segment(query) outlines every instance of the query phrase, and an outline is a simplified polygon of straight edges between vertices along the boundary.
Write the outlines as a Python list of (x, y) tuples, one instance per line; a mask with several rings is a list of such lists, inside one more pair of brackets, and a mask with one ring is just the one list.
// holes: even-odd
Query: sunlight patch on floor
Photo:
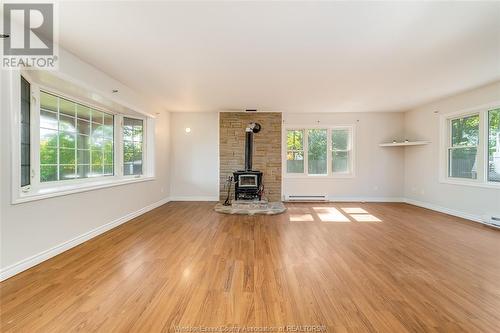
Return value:
[(312, 214), (291, 214), (290, 217), (290, 221), (293, 222), (309, 222), (314, 221), (314, 216), (313, 218)]
[(364, 209), (359, 207), (348, 207), (344, 208), (341, 208), (345, 213), (350, 214), (365, 214), (369, 213)]
[(321, 221), (324, 222), (350, 222), (349, 218), (340, 212), (337, 208), (329, 207), (313, 207), (313, 209), (316, 213)]
[(382, 222), (382, 221), (373, 215), (369, 214), (351, 214), (350, 216), (358, 222)]

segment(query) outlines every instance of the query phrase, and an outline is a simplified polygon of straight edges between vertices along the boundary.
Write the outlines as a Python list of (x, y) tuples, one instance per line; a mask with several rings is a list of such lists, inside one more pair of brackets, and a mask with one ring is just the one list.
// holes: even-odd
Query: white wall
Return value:
[[(439, 182), (439, 156), (440, 152), (439, 131), (439, 114), (444, 114), (472, 108), (500, 100), (500, 81), (486, 86), (431, 103), (405, 113), (405, 125), (407, 136), (418, 139), (429, 140), (431, 144), (419, 147), (407, 147), (405, 154), (405, 179), (404, 183), (405, 195), (408, 199), (423, 203), (432, 208), (443, 208), (473, 219), (480, 219), (483, 215), (495, 213), (500, 215), (500, 189), (483, 188), (459, 185), (453, 185)], [(439, 111), (438, 115), (433, 112)]]
[[(0, 266), (3, 277), (11, 273), (28, 267), (43, 258), (49, 257), (65, 246), (60, 245), (108, 224), (132, 213), (165, 200), (169, 195), (169, 113), (165, 112), (153, 105), (145, 98), (72, 55), (61, 49), (60, 56), (61, 61), (59, 73), (66, 78), (74, 78), (92, 88), (103, 96), (109, 95), (112, 88), (120, 90), (119, 96), (110, 96), (116, 101), (152, 114), (157, 114), (155, 136), (156, 180), (96, 190), (14, 205), (10, 203), (11, 193), (10, 179), (11, 175), (10, 148), (11, 132), (9, 127), (10, 119), (10, 101), (11, 89), (18, 89), (10, 86), (5, 72), (1, 71), (1, 104), (0, 187), (1, 191), (0, 214), (1, 247)], [(45, 256), (36, 257), (44, 252)]]
[[(172, 137), (171, 156), (171, 172), (170, 176), (171, 182), (170, 192), (171, 196), (171, 200), (185, 200), (218, 201), (219, 159), (218, 160), (219, 153), (218, 148), (219, 126), (218, 113), (213, 112), (175, 113), (171, 113), (171, 120), (170, 129)], [(191, 129), (191, 133), (186, 133), (185, 129), (189, 127)]]
[(283, 194), (327, 194), (331, 200), (371, 200), (375, 201), (398, 200), (403, 196), (404, 151), (400, 148), (385, 148), (379, 147), (379, 143), (390, 142), (394, 139), (403, 139), (403, 129), (404, 115), (400, 113), (393, 113), (376, 112), (372, 113), (321, 113), (315, 114), (283, 113), (284, 127), (311, 127), (318, 126), (349, 125), (355, 125), (355, 176), (351, 178), (283, 178)]

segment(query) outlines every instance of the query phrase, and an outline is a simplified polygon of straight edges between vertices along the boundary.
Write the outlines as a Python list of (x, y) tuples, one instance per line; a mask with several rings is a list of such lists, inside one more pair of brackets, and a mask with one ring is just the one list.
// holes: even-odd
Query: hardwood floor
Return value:
[(242, 327), (274, 327), (284, 325), (325, 325), (328, 332), (500, 332), (500, 232), (465, 220), (404, 204), (386, 203), (287, 204), (288, 212), (277, 216), (238, 216), (220, 215), (212, 210), (214, 203), (169, 203), (1, 283), (1, 332), (70, 332), (74, 331), (125, 332), (146, 332), (175, 331), (174, 326), (193, 327), (237, 326)]

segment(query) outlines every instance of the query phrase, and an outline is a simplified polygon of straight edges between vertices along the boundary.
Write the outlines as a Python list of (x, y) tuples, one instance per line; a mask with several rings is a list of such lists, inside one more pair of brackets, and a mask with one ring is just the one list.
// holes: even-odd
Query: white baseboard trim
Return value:
[(171, 196), (170, 199), (170, 201), (219, 201), (219, 196)]
[(328, 198), (328, 202), (405, 202), (405, 198), (399, 197), (333, 197), (329, 196)]
[(101, 234), (135, 218), (170, 201), (168, 197), (157, 202), (130, 213), (113, 221), (96, 228), (76, 237), (51, 248), (6, 267), (0, 270), (0, 281), (7, 279), (40, 263), (51, 258), (76, 246)]
[(467, 213), (460, 211), (440, 206), (430, 203), (420, 201), (408, 198), (405, 198), (405, 202), (409, 204), (436, 211), (450, 215), (462, 218), (476, 222), (481, 223), (486, 225), (481, 216)]

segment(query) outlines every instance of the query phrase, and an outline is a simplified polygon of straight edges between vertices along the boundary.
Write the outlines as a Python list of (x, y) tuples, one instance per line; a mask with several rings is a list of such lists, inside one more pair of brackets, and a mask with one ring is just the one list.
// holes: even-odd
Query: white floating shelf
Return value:
[(425, 145), (431, 143), (428, 141), (411, 141), (407, 142), (403, 142), (389, 143), (384, 143), (378, 145), (381, 147), (393, 147), (408, 146), (412, 146)]

